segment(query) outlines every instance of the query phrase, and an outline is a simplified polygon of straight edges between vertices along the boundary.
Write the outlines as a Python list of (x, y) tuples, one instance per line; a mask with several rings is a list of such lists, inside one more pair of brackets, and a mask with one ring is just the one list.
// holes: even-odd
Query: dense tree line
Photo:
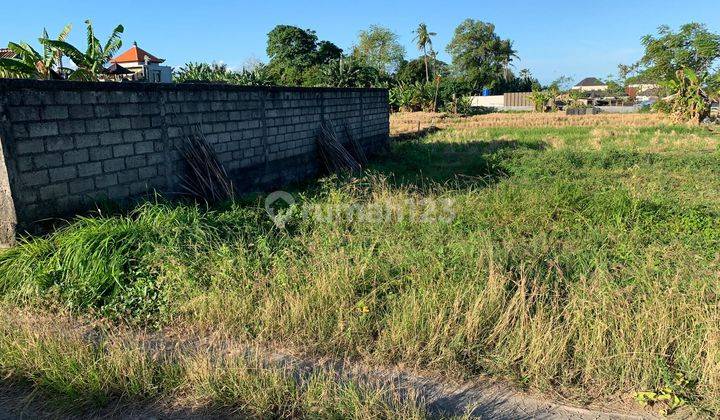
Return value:
[(461, 98), (489, 87), (496, 93), (516, 91), (529, 91), (537, 82), (527, 70), (523, 70), (516, 76), (509, 66), (517, 56), (511, 41), (503, 39), (496, 34), (494, 24), (467, 19), (456, 30), (447, 51), (453, 60), (449, 64), (438, 59), (433, 44), (434, 33), (423, 22), (413, 31), (416, 46), (421, 55), (407, 60), (405, 48), (400, 44), (398, 35), (385, 26), (373, 25), (359, 33), (356, 43), (348, 54), (331, 41), (319, 40), (314, 30), (279, 24), (268, 35), (266, 52), (269, 59), (267, 64), (233, 73), (221, 65), (190, 63), (176, 72), (176, 80), (181, 82), (202, 80), (223, 81), (230, 83), (346, 87), (383, 87), (391, 89), (391, 102), (394, 107), (413, 110), (435, 110), (443, 108), (457, 109), (467, 105)]

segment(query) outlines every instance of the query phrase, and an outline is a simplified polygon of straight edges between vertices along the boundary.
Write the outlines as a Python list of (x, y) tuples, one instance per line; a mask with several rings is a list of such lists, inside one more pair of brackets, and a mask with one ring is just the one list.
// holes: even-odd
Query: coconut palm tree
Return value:
[(120, 37), (124, 30), (123, 25), (118, 25), (113, 31), (107, 42), (103, 46), (95, 35), (91, 20), (86, 20), (85, 23), (87, 27), (87, 46), (85, 54), (72, 45), (64, 41), (56, 40), (52, 40), (45, 38), (39, 40), (42, 44), (50, 48), (54, 48), (60, 51), (71, 59), (78, 68), (70, 74), (69, 79), (74, 80), (87, 80), (91, 81), (98, 80), (98, 76), (103, 72), (105, 66), (116, 52), (121, 48), (122, 44)]
[[(0, 76), (4, 77), (27, 78), (46, 79), (59, 78), (59, 74), (53, 69), (60, 69), (62, 66), (62, 51), (44, 44), (42, 55), (28, 44), (24, 42), (19, 43), (9, 42), (8, 47), (16, 56), (13, 58), (0, 58)], [(57, 41), (65, 41), (71, 30), (71, 24), (67, 24), (57, 37)], [(42, 34), (42, 39), (48, 39), (48, 34), (45, 28)]]
[(426, 75), (426, 82), (430, 83), (429, 82), (428, 52), (428, 49), (432, 51), (432, 37), (438, 35), (434, 32), (430, 32), (424, 22), (421, 22), (418, 27), (414, 32), (416, 35), (414, 39), (416, 43), (418, 50), (422, 51), (424, 56), (424, 60)]

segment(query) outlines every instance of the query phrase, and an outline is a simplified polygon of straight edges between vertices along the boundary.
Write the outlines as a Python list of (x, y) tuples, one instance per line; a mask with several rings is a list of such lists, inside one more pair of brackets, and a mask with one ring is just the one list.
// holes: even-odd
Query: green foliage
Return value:
[(657, 35), (646, 35), (642, 40), (645, 51), (643, 56), (638, 63), (640, 74), (644, 79), (660, 82), (675, 79), (678, 71), (685, 68), (690, 69), (697, 74), (702, 74), (708, 72), (720, 56), (720, 35), (709, 31), (705, 25), (693, 22), (683, 25), (676, 33), (668, 25), (659, 26)]
[(42, 295), (55, 294), (64, 305), (74, 310), (97, 310), (108, 317), (152, 323), (163, 320), (169, 311), (173, 295), (182, 292), (182, 285), (200, 281), (201, 273), (195, 271), (199, 266), (189, 267), (187, 271), (176, 272), (174, 265), (162, 263), (178, 258), (192, 260), (199, 264), (198, 253), (209, 249), (215, 241), (235, 230), (232, 226), (212, 221), (197, 208), (145, 204), (126, 217), (104, 217), (82, 218), (47, 238), (13, 248), (0, 256), (0, 294), (13, 293), (17, 299), (30, 300)]
[(380, 83), (381, 76), (375, 68), (362, 65), (352, 58), (342, 59), (332, 60), (322, 67), (322, 71), (321, 80), (316, 85), (334, 87), (369, 87), (378, 86)]
[(553, 90), (554, 89), (541, 90), (535, 87), (529, 96), (530, 101), (534, 103), (534, 110), (537, 112), (547, 112), (555, 110), (555, 99), (557, 95), (557, 91)]
[[(665, 371), (680, 372), (699, 381), (693, 403), (720, 410), (718, 342), (713, 339), (720, 315), (717, 258), (720, 247), (720, 162), (717, 136), (701, 128), (682, 126), (627, 126), (602, 123), (612, 116), (581, 126), (551, 126), (555, 118), (526, 114), (516, 127), (477, 127), (477, 120), (446, 118), (459, 124), (413, 141), (394, 142), (389, 155), (372, 163), (371, 171), (354, 180), (329, 178), (296, 194), (298, 207), (387, 209), (404, 215), (415, 203), (452, 201), (452, 220), (373, 219), (344, 217), (291, 218), (283, 230), (271, 224), (258, 198), (210, 210), (193, 206), (150, 204), (130, 215), (77, 221), (47, 238), (35, 238), (0, 254), (0, 294), (5, 301), (34, 307), (62, 303), (83, 312), (107, 314), (130, 321), (203, 331), (244, 340), (292, 344), (317, 355), (341, 355), (377, 364), (407, 363), (469, 377), (481, 372), (515, 380), (541, 390), (563, 389), (569, 395), (604, 398), (631, 390), (654, 390), (665, 381)], [(54, 379), (75, 385), (103, 375), (71, 376), (76, 369), (58, 369)], [(227, 390), (227, 402), (238, 396), (224, 380), (214, 390)], [(648, 116), (626, 117), (628, 121), (647, 125)], [(0, 351), (0, 365), (15, 352)]]
[(330, 41), (318, 41), (315, 31), (287, 25), (278, 25), (268, 34), (267, 47), (267, 53), (270, 60), (266, 69), (267, 74), (276, 84), (285, 85), (316, 85), (321, 79), (321, 66), (342, 57), (342, 50)]
[(317, 43), (317, 49), (315, 62), (321, 64), (325, 64), (332, 61), (337, 60), (343, 57), (343, 50), (333, 43), (329, 41), (321, 41)]
[[(398, 70), (395, 77), (398, 83), (413, 84), (417, 82), (426, 83), (425, 58), (418, 58), (408, 61), (403, 61)], [(449, 68), (447, 64), (433, 57), (428, 59), (430, 80), (433, 81), (437, 77), (445, 78), (449, 76)]]
[(266, 68), (262, 65), (258, 65), (251, 69), (243, 69), (239, 71), (232, 71), (225, 64), (219, 63), (210, 63), (212, 64), (190, 62), (181, 67), (173, 73), (173, 80), (178, 83), (204, 82), (224, 83), (251, 86), (261, 86), (272, 85), (273, 81), (267, 74)]
[(706, 75), (700, 77), (692, 70), (687, 67), (676, 72), (675, 78), (665, 82), (665, 85), (670, 92), (674, 92), (673, 96), (668, 99), (662, 101), (668, 103), (669, 111), (677, 121), (684, 122), (689, 122), (698, 124), (710, 115), (710, 102), (709, 98), (703, 89), (703, 81)]
[(520, 71), (518, 76), (515, 76), (513, 72), (509, 70), (507, 72), (508, 78), (503, 77), (499, 79), (492, 88), (493, 94), (502, 94), (508, 92), (528, 92), (532, 90), (533, 86), (539, 84), (538, 80), (534, 78), (528, 69), (524, 69)]
[(428, 83), (417, 82), (413, 84), (405, 84), (401, 83), (390, 89), (390, 104), (392, 108), (401, 111), (429, 111), (433, 109), (434, 105), (434, 97), (435, 87)]
[[(0, 77), (16, 78), (52, 79), (61, 77), (60, 73), (62, 65), (62, 52), (56, 48), (54, 48), (44, 45), (42, 54), (38, 53), (35, 49), (25, 42), (17, 43), (10, 42), (7, 47), (17, 56), (13, 58), (0, 58)], [(72, 25), (69, 24), (65, 26), (56, 39), (58, 41), (64, 41), (71, 31)], [(47, 39), (48, 35), (47, 30), (43, 29), (42, 39)]]
[(290, 67), (308, 67), (314, 63), (318, 40), (315, 31), (309, 29), (305, 30), (294, 26), (284, 25), (278, 25), (268, 33), (267, 46), (266, 51), (271, 62)]
[(501, 39), (495, 32), (495, 28), (493, 24), (466, 18), (455, 30), (453, 38), (446, 48), (452, 59), (452, 64), (472, 82), (474, 91), (486, 87), (491, 87), (501, 79), (504, 67), (510, 63), (516, 56), (516, 52), (513, 48), (512, 41)]
[(686, 405), (695, 399), (695, 388), (697, 381), (690, 380), (681, 373), (676, 373), (671, 380), (667, 381), (665, 386), (657, 390), (640, 392), (635, 393), (635, 398), (641, 405), (660, 406), (659, 414), (664, 416), (673, 414), (678, 409)]
[(47, 48), (58, 50), (72, 60), (77, 68), (71, 72), (68, 78), (71, 80), (87, 80), (91, 81), (98, 80), (98, 76), (101, 75), (106, 65), (122, 46), (121, 36), (124, 31), (123, 25), (118, 25), (113, 31), (106, 42), (103, 45), (95, 35), (93, 26), (90, 20), (86, 20), (87, 40), (87, 46), (84, 53), (74, 46), (63, 40), (52, 40), (45, 38), (40, 39), (41, 44)]
[(432, 37), (438, 35), (434, 32), (430, 32), (426, 24), (422, 21), (414, 32), (415, 34), (414, 40), (418, 49), (422, 51), (425, 70), (425, 82), (430, 83), (430, 68), (428, 54), (428, 49), (432, 54)]
[(376, 25), (372, 25), (369, 29), (360, 31), (357, 44), (353, 48), (353, 57), (365, 65), (375, 68), (382, 74), (390, 74), (395, 72), (401, 64), (405, 54), (405, 50), (398, 40), (398, 36), (387, 27)]

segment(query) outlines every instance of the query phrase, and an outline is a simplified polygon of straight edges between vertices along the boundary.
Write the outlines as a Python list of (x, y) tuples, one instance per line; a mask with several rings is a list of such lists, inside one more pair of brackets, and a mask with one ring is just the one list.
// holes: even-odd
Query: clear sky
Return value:
[(12, 41), (25, 40), (34, 44), (44, 25), (53, 37), (67, 22), (74, 25), (71, 42), (84, 46), (84, 19), (91, 18), (102, 41), (119, 22), (125, 26), (123, 50), (134, 41), (149, 52), (165, 59), (170, 66), (179, 66), (188, 61), (219, 61), (238, 68), (251, 59), (265, 61), (266, 34), (277, 24), (289, 24), (316, 30), (319, 38), (330, 40), (349, 52), (359, 31), (373, 24), (387, 25), (400, 36), (410, 59), (419, 55), (412, 42), (412, 31), (420, 21), (426, 22), (431, 30), (439, 33), (433, 42), (442, 59), (449, 61), (445, 49), (456, 26), (467, 17), (492, 22), (502, 37), (512, 39), (521, 59), (514, 64), (517, 69), (528, 68), (545, 84), (563, 74), (576, 80), (589, 76), (603, 77), (616, 72), (617, 64), (634, 62), (641, 54), (640, 38), (662, 24), (676, 26), (691, 21), (705, 22), (714, 32), (720, 32), (720, 3), (716, 0), (582, 0), (578, 1), (560, 0), (532, 1), (528, 0), (386, 1), (374, 0), (352, 1), (293, 1), (289, 0), (241, 1), (219, 0), (125, 1), (45, 0), (18, 1), (0, 0), (4, 16), (0, 25), (0, 46)]

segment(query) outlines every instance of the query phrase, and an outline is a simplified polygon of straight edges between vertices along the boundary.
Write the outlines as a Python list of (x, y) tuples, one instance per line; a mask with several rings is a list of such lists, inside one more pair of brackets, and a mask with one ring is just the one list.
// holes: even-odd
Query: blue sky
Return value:
[(425, 21), (431, 30), (438, 33), (434, 43), (442, 59), (449, 60), (444, 50), (456, 26), (467, 17), (494, 23), (500, 36), (514, 40), (521, 60), (515, 64), (515, 68), (528, 68), (544, 83), (563, 75), (578, 79), (588, 76), (604, 77), (616, 72), (617, 64), (634, 62), (641, 54), (640, 38), (662, 24), (676, 26), (691, 21), (705, 22), (713, 31), (720, 32), (720, 7), (717, 0), (633, 0), (531, 1), (527, 0), (395, 1), (366, 0), (349, 2), (335, 1), (228, 1), (213, 0), (133, 1), (59, 1), (34, 0), (3, 5), (1, 9), (8, 13), (0, 27), (0, 44), (18, 40), (35, 41), (45, 25), (53, 36), (67, 23), (74, 23), (72, 42), (84, 46), (84, 19), (91, 18), (102, 39), (120, 22), (125, 26), (124, 49), (136, 41), (146, 50), (167, 60), (168, 65), (179, 66), (188, 61), (221, 61), (233, 67), (240, 67), (250, 59), (266, 61), (265, 50), (266, 34), (277, 24), (289, 24), (316, 30), (319, 38), (332, 41), (348, 51), (356, 40), (357, 32), (373, 24), (387, 25), (400, 36), (410, 58), (419, 55), (412, 43), (412, 31), (420, 21)]

